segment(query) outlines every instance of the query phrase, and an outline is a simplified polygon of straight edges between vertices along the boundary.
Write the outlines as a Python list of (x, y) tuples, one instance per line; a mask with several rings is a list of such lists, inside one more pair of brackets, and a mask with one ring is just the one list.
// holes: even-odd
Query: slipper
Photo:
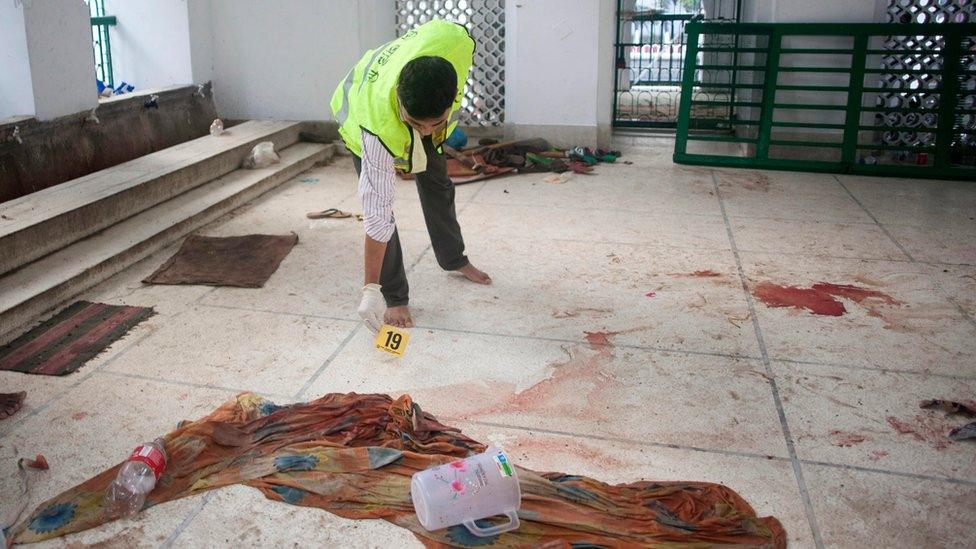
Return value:
[(306, 217), (310, 219), (322, 219), (326, 218), (341, 219), (352, 217), (352, 214), (334, 208), (330, 208), (323, 211), (315, 212), (310, 212), (306, 214)]

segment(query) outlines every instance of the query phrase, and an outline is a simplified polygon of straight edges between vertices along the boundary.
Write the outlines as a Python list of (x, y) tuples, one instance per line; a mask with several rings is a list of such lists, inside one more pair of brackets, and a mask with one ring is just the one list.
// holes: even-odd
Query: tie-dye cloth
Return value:
[[(484, 450), (485, 446), (421, 411), (407, 395), (395, 400), (385, 395), (330, 394), (311, 402), (280, 407), (254, 394), (243, 393), (199, 421), (185, 422), (165, 437), (169, 463), (156, 488), (144, 506), (148, 507), (230, 484), (245, 484), (261, 490), (267, 498), (295, 505), (317, 507), (350, 519), (383, 519), (412, 531), (427, 547), (493, 545), (501, 547), (646, 546), (702, 547), (728, 543), (741, 547), (786, 547), (786, 535), (778, 519), (758, 516), (743, 498), (723, 485), (699, 482), (639, 482), (611, 485), (583, 476), (518, 470), (522, 493), (521, 528), (492, 538), (475, 538), (462, 525), (430, 533), (417, 522), (409, 492), (411, 477), (415, 472)], [(10, 533), (16, 543), (34, 542), (88, 529), (105, 522), (101, 515), (104, 488), (116, 475), (120, 464), (45, 502)]]

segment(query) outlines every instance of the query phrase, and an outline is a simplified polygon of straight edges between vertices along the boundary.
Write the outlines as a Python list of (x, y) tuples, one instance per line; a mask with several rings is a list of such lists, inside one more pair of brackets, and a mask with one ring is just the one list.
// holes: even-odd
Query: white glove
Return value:
[(378, 333), (383, 323), (384, 314), (386, 310), (386, 304), (379, 284), (368, 284), (363, 287), (361, 301), (357, 311), (367, 327), (371, 329), (373, 333)]

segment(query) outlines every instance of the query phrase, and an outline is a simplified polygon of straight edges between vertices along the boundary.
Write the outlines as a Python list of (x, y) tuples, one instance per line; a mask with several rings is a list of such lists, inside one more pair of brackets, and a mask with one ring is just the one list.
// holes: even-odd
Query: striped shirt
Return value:
[(392, 237), (395, 227), (395, 219), (393, 213), (393, 205), (395, 197), (395, 180), (394, 159), (375, 135), (363, 131), (361, 136), (362, 152), (362, 166), (358, 190), (358, 195), (362, 201), (365, 233), (372, 239), (381, 242), (388, 242)]

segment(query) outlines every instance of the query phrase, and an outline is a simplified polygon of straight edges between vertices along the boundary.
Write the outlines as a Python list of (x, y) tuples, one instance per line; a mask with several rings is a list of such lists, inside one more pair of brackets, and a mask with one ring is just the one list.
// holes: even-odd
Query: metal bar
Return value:
[(778, 76), (779, 60), (783, 34), (777, 28), (773, 28), (768, 38), (768, 47), (770, 51), (767, 56), (761, 111), (756, 158), (764, 160), (768, 158), (774, 110), (775, 99)]
[(753, 107), (760, 107), (763, 105), (759, 102), (738, 102), (732, 103), (725, 101), (703, 100), (693, 100), (692, 103), (694, 105), (703, 105), (726, 106)]
[(849, 82), (850, 87), (846, 109), (846, 117), (841, 157), (841, 161), (846, 164), (852, 164), (856, 162), (856, 145), (858, 138), (858, 127), (861, 115), (860, 110), (862, 103), (866, 57), (863, 52), (868, 48), (868, 35), (859, 35), (854, 37), (853, 48), (855, 52), (851, 58), (851, 74)]
[[(729, 95), (729, 99), (730, 105), (734, 104), (736, 100), (736, 94), (737, 90), (734, 85), (737, 81), (738, 73), (734, 67), (739, 66), (739, 57), (740, 35), (735, 33), (733, 41), (733, 46), (735, 50), (732, 57), (732, 64), (733, 68), (730, 77), (730, 82), (733, 86)], [(739, 23), (741, 19), (742, 0), (736, 0), (735, 17), (735, 23)], [(729, 118), (730, 123), (734, 121), (736, 114), (734, 110), (730, 109)]]
[(823, 73), (846, 73), (850, 72), (850, 69), (842, 67), (780, 67), (780, 72), (800, 72)]
[(895, 69), (887, 68), (875, 69), (865, 69), (865, 73), (872, 74), (910, 75), (939, 74), (940, 70), (918, 69)]
[[(749, 23), (703, 22), (692, 21), (688, 23), (699, 26), (699, 34), (768, 34), (774, 29), (784, 35), (796, 35), (817, 36), (830, 35), (843, 36), (868, 35), (929, 36), (933, 35), (940, 36), (945, 34), (946, 24), (932, 23), (861, 23), (857, 24), (843, 23)], [(960, 34), (969, 35), (976, 34), (976, 23), (953, 23), (952, 25)]]
[(842, 143), (820, 142), (813, 141), (791, 140), (771, 140), (770, 145), (809, 147), (807, 146), (830, 148), (841, 148), (845, 145)]
[(861, 112), (910, 112), (921, 113), (938, 112), (938, 109), (934, 109), (919, 107), (885, 107), (861, 107)]
[(796, 85), (780, 85), (777, 90), (784, 91), (797, 91), (842, 92), (847, 92), (849, 88), (845, 86), (818, 86)]
[(848, 55), (853, 53), (853, 51), (849, 49), (838, 48), (836, 49), (798, 48), (785, 48), (781, 51), (781, 55), (792, 54), (839, 54)]
[(616, 21), (616, 41), (615, 58), (613, 61), (614, 72), (613, 73), (614, 91), (613, 96), (612, 125), (616, 126), (618, 122), (619, 95), (620, 63), (623, 59), (626, 68), (626, 62), (623, 56), (624, 49), (620, 44), (622, 19), (621, 16), (621, 4), (622, 0), (617, 0), (615, 17)]
[(812, 123), (799, 122), (773, 121), (772, 127), (806, 128), (827, 129), (843, 129), (847, 126), (843, 124)]
[(687, 138), (690, 140), (701, 141), (724, 142), (749, 143), (755, 143), (757, 140), (753, 138), (748, 138), (720, 135), (691, 135)]
[(876, 125), (858, 125), (858, 131), (889, 131), (906, 132), (929, 133), (934, 133), (937, 128), (929, 128), (922, 126), (916, 126), (912, 127), (906, 126), (892, 126), (886, 125), (882, 126)]
[(685, 26), (687, 41), (687, 49), (685, 53), (682, 89), (679, 106), (674, 157), (686, 153), (691, 115), (693, 82), (695, 81), (699, 36), (698, 25), (690, 24)]
[(765, 68), (761, 66), (740, 66), (718, 65), (702, 65), (697, 68), (704, 70), (744, 70), (761, 71)]
[(923, 55), (942, 54), (942, 49), (926, 49), (920, 48), (918, 49), (870, 49), (866, 51), (866, 54), (871, 55), (917, 55), (921, 54)]
[(913, 90), (893, 88), (875, 87), (864, 87), (861, 91), (868, 92), (888, 93), (897, 94), (913, 95), (922, 94), (939, 93), (942, 87), (919, 89)]
[(715, 83), (706, 83), (698, 81), (691, 83), (696, 87), (714, 88), (739, 89), (761, 89), (765, 86), (761, 84), (737, 84)]
[(938, 120), (936, 134), (934, 168), (945, 168), (951, 165), (949, 154), (953, 138), (954, 114), (959, 86), (960, 59), (962, 54), (962, 43), (964, 35), (959, 32), (959, 28), (953, 25), (946, 25), (947, 28), (944, 35), (945, 45), (945, 51), (943, 57), (941, 80), (943, 91), (940, 95), (940, 103), (938, 107)]
[[(698, 49), (702, 52), (715, 52), (738, 53), (765, 53), (769, 50), (765, 48), (740, 48), (733, 46), (708, 46)], [(737, 34), (734, 36), (738, 37), (741, 36)]]
[(856, 147), (857, 149), (868, 150), (880, 150), (903, 151), (930, 152), (935, 151), (937, 147), (931, 146), (922, 147), (913, 145), (889, 145), (867, 144), (862, 144), (858, 143)]
[(846, 110), (848, 107), (844, 105), (808, 104), (778, 103), (774, 104), (774, 109), (797, 110)]
[(106, 74), (107, 81), (110, 86), (114, 87), (114, 73), (112, 63), (110, 37), (109, 28), (106, 24), (100, 27), (104, 32), (104, 53), (107, 65)]

